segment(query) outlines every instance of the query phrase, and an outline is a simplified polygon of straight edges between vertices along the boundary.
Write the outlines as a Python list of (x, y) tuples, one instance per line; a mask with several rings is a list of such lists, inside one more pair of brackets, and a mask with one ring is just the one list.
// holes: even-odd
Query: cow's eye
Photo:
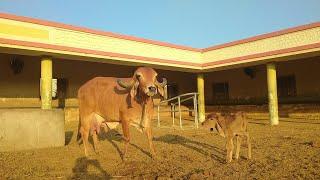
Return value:
[(138, 79), (142, 76), (139, 74), (137, 74), (136, 77)]

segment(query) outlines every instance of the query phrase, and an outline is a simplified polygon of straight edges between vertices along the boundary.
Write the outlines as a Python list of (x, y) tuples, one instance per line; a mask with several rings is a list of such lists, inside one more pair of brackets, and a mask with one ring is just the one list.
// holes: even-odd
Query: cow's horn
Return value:
[(118, 78), (117, 82), (119, 85), (120, 86), (123, 88), (130, 88), (134, 85), (134, 81), (132, 80), (129, 82), (125, 82), (119, 79)]
[(167, 82), (166, 78), (163, 78), (161, 83), (157, 81), (156, 82), (159, 86), (163, 87), (166, 86)]

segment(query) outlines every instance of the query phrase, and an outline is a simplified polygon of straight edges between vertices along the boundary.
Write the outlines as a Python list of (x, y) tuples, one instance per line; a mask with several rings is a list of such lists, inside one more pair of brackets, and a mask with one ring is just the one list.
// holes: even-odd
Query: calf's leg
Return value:
[(248, 149), (248, 159), (251, 159), (252, 158), (251, 149), (251, 145), (249, 133), (247, 131), (246, 136), (247, 143)]
[(239, 157), (241, 143), (241, 138), (238, 134), (236, 137), (236, 156), (235, 157), (238, 161)]
[(233, 147), (234, 149), (233, 145), (234, 147), (233, 142), (233, 137), (231, 136), (227, 136), (226, 141), (226, 148), (227, 152), (226, 157), (226, 162), (228, 163), (232, 161)]

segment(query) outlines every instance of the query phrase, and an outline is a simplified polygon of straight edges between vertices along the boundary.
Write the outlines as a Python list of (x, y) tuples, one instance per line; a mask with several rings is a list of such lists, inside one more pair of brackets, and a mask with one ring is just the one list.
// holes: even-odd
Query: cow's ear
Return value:
[(159, 86), (157, 86), (157, 89), (159, 93), (162, 97), (165, 97), (165, 91), (163, 87)]
[(132, 87), (130, 91), (130, 95), (133, 99), (137, 94), (138, 86), (139, 86), (139, 82), (137, 80), (134, 85)]
[(158, 77), (156, 73), (155, 77), (155, 81), (154, 83), (157, 88), (158, 93), (159, 91), (160, 96), (164, 98), (165, 99), (167, 99), (167, 82), (166, 78), (162, 78), (162, 82), (161, 83), (158, 81)]

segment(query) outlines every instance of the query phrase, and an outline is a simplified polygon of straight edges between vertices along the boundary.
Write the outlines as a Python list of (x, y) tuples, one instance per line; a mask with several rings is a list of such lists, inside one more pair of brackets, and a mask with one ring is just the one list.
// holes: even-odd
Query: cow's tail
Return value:
[(80, 145), (80, 144), (82, 140), (80, 131), (81, 125), (81, 102), (79, 97), (79, 93), (78, 91), (79, 106), (79, 113), (78, 120), (79, 118), (77, 133), (77, 141), (79, 145)]
[(77, 140), (78, 144), (80, 144), (82, 140), (80, 130), (81, 124), (79, 123), (81, 123), (79, 119), (78, 127), (77, 136)]

